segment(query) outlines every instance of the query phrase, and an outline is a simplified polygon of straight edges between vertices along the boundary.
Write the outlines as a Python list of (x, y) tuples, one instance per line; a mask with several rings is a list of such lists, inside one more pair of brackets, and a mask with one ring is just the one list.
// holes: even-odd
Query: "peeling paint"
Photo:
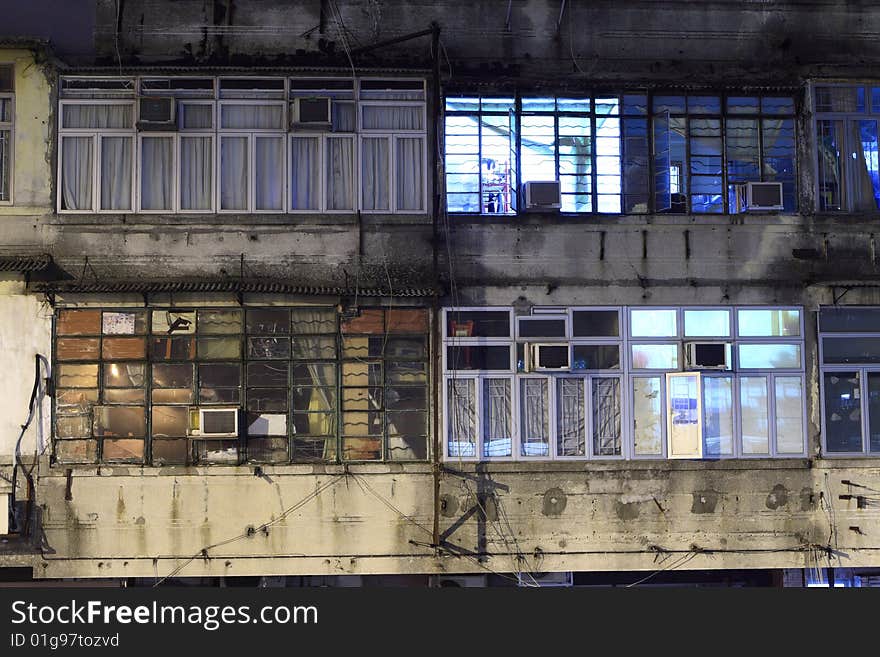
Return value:
[(693, 493), (693, 499), (691, 509), (691, 513), (697, 514), (714, 513), (720, 496), (719, 491), (711, 490), (707, 490), (697, 491)]
[(562, 514), (566, 507), (567, 503), (567, 495), (559, 488), (551, 488), (544, 494), (543, 498), (542, 513), (546, 516), (558, 516)]
[(765, 504), (768, 509), (775, 510), (782, 506), (786, 505), (788, 501), (788, 490), (781, 484), (776, 484), (767, 497)]

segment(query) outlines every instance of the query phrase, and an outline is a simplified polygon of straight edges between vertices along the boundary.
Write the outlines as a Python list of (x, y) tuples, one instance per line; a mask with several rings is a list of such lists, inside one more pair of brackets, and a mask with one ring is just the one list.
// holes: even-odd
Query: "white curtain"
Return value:
[(285, 150), (283, 137), (265, 137), (255, 136), (255, 206), (257, 210), (273, 210), (282, 211), (284, 203), (283, 196), (283, 178)]
[(133, 137), (101, 137), (101, 167), (100, 178), (101, 200), (101, 210), (131, 210), (132, 164), (132, 153)]
[(327, 138), (326, 170), (327, 186), (326, 192), (327, 210), (352, 210), (354, 203), (354, 140), (350, 138)]
[(210, 137), (181, 137), (180, 149), (181, 169), (180, 182), (181, 210), (210, 210), (212, 206), (212, 174), (213, 170), (212, 141)]
[(483, 447), (485, 456), (511, 456), (512, 444), (512, 431), (511, 422), (512, 412), (510, 379), (487, 379), (484, 383), (484, 411), (485, 415), (484, 424)]
[(558, 421), (559, 429), (558, 444), (559, 454), (565, 456), (585, 456), (585, 422), (584, 383), (582, 379), (560, 378), (558, 382), (558, 407), (559, 416)]
[(419, 211), (424, 209), (423, 138), (398, 138), (396, 142), (395, 164), (396, 168), (396, 204), (397, 210), (408, 210)]
[(331, 124), (333, 132), (355, 132), (356, 128), (356, 117), (355, 104), (350, 102), (337, 102), (335, 101), (331, 103)]
[(93, 139), (89, 137), (62, 137), (62, 172), (63, 208), (69, 210), (92, 210), (93, 148)]
[(448, 384), (448, 419), (449, 423), (448, 452), (450, 456), (472, 457), (476, 455), (476, 411), (474, 379), (449, 379)]
[(221, 127), (225, 129), (284, 129), (283, 105), (250, 105), (222, 104), (221, 109)]
[(546, 379), (525, 379), (521, 380), (522, 388), (522, 456), (549, 456), (549, 415), (547, 383)]
[(96, 129), (131, 129), (133, 125), (133, 106), (129, 104), (97, 104), (93, 105), (85, 104), (63, 104), (63, 128)]
[(389, 210), (389, 170), (389, 161), (390, 153), (388, 138), (364, 138), (362, 142), (362, 181), (362, 210)]
[(141, 142), (141, 209), (146, 210), (171, 210), (173, 202), (173, 151), (174, 141), (172, 137), (144, 137)]
[(291, 172), (290, 177), (292, 210), (318, 210), (320, 206), (320, 183), (321, 179), (320, 158), (320, 139), (315, 137), (294, 137), (291, 141)]
[(248, 210), (248, 137), (222, 137), (221, 142), (221, 170), (220, 193), (220, 208), (224, 210)]
[(423, 128), (422, 120), (423, 106), (388, 106), (362, 105), (363, 130), (419, 130)]
[(6, 130), (0, 130), (0, 200), (5, 201), (9, 200), (10, 156), (10, 131)]
[(181, 103), (179, 107), (179, 124), (182, 129), (210, 129), (214, 126), (212, 122), (213, 106), (209, 104)]

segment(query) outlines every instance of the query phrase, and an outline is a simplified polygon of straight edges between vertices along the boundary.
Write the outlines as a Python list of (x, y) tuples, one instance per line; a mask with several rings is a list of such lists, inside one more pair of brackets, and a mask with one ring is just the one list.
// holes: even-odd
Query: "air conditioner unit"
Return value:
[(530, 181), (523, 184), (524, 202), (526, 210), (544, 210), (561, 209), (560, 185), (558, 181)]
[(731, 343), (703, 342), (690, 342), (685, 344), (685, 352), (686, 368), (694, 370), (730, 370), (732, 348)]
[(303, 129), (328, 130), (331, 126), (331, 99), (327, 97), (300, 97), (294, 99), (291, 105), (291, 127)]
[(552, 371), (567, 370), (571, 369), (570, 362), (570, 349), (568, 343), (527, 343), (525, 347), (526, 360), (525, 371)]
[(570, 571), (562, 572), (530, 573), (518, 573), (518, 587), (569, 587), (573, 586), (573, 573)]
[(784, 210), (782, 183), (774, 182), (748, 182), (746, 185), (746, 207), (748, 211), (763, 211)]
[(198, 408), (198, 427), (190, 427), (190, 436), (207, 439), (212, 438), (239, 437), (239, 408)]
[(137, 128), (141, 130), (172, 130), (176, 127), (175, 118), (176, 101), (174, 97), (155, 96), (141, 96), (139, 99)]

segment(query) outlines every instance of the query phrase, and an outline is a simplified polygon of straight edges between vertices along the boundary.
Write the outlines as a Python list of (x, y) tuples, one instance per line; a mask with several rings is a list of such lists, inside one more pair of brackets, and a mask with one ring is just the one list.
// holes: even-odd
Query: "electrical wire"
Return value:
[(251, 536), (280, 522), (315, 498), (347, 476), (344, 472), (321, 485), (308, 495), (286, 509), (275, 519), (262, 524), (257, 527), (249, 529), (233, 537), (204, 547), (155, 583), (153, 587), (157, 587), (167, 580), (176, 576), (187, 566), (199, 557), (209, 558), (208, 551), (230, 544)]

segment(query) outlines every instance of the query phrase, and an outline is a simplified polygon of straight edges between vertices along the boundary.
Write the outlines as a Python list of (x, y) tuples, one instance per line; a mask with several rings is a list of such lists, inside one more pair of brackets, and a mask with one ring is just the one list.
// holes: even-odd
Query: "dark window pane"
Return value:
[(94, 428), (94, 435), (107, 437), (112, 436), (140, 438), (144, 436), (146, 427), (144, 410), (142, 406), (133, 407), (117, 406), (95, 407)]
[(287, 388), (267, 389), (255, 388), (257, 389), (248, 389), (247, 396), (247, 406), (248, 410), (256, 412), (283, 412), (287, 410)]
[(152, 360), (192, 360), (195, 355), (195, 340), (190, 337), (163, 337), (161, 338), (152, 338), (150, 345), (150, 354)]
[(336, 388), (302, 387), (295, 387), (293, 390), (293, 409), (297, 411), (305, 411), (318, 412), (331, 411), (335, 409), (337, 400)]
[(566, 337), (566, 323), (564, 319), (554, 319), (526, 318), (518, 320), (519, 336), (528, 338), (535, 337)]
[(267, 337), (265, 338), (248, 338), (248, 358), (285, 359), (290, 357), (290, 338), (286, 338)]
[(247, 310), (247, 332), (250, 334), (285, 334), (289, 333), (290, 327), (290, 319), (288, 309), (258, 309), (258, 310)]
[(427, 364), (423, 362), (388, 361), (386, 365), (386, 382), (393, 385), (400, 384), (418, 384), (427, 382)]
[(336, 413), (293, 413), (294, 434), (301, 436), (335, 436), (336, 432)]
[(862, 452), (860, 383), (858, 371), (848, 373), (824, 373), (824, 392), (826, 447), (829, 452)]
[(837, 364), (880, 363), (880, 337), (824, 337), (823, 342), (823, 362)]
[(240, 400), (240, 390), (237, 388), (201, 388), (199, 392), (199, 402), (206, 404), (238, 404)]
[(308, 437), (303, 436), (294, 438), (293, 443), (293, 461), (297, 463), (336, 461), (336, 438)]
[(880, 308), (822, 308), (819, 313), (819, 331), (824, 332), (880, 332)]
[(288, 461), (288, 443), (286, 438), (252, 438), (248, 440), (247, 449), (248, 460), (253, 462), (262, 463), (282, 463)]
[(391, 338), (387, 340), (385, 347), (385, 358), (396, 360), (418, 360), (427, 358), (427, 339), (414, 337), (412, 338)]
[(170, 440), (154, 440), (152, 443), (152, 459), (153, 465), (170, 465), (174, 464), (179, 465), (186, 464), (188, 459), (188, 442), (184, 439), (174, 439)]
[(510, 326), (510, 312), (506, 311), (450, 311), (446, 313), (447, 333), (448, 337), (511, 337)]
[(151, 413), (152, 429), (152, 437), (186, 437), (189, 424), (189, 408), (184, 406), (174, 407), (153, 406)]
[(295, 364), (293, 370), (293, 385), (296, 386), (336, 386), (336, 365), (328, 363), (317, 363), (315, 364)]
[(237, 464), (239, 459), (238, 448), (238, 442), (235, 440), (194, 440), (196, 463)]
[(240, 385), (241, 372), (241, 368), (239, 364), (199, 364), (199, 382), (201, 387), (236, 387)]
[(286, 386), (288, 382), (288, 363), (254, 362), (247, 365), (247, 384), (249, 387), (254, 386), (266, 387), (279, 386)]
[(868, 373), (868, 403), (869, 425), (869, 451), (873, 453), (880, 452), (880, 373)]
[(236, 334), (241, 332), (241, 311), (237, 310), (198, 310), (198, 332), (205, 334)]
[(447, 346), (447, 368), (451, 370), (507, 370), (511, 369), (510, 346), (477, 346)]
[(618, 345), (574, 345), (574, 357), (572, 365), (573, 369), (618, 369), (620, 366), (620, 350)]
[(193, 383), (193, 366), (189, 364), (156, 364), (152, 366), (152, 384), (153, 388), (191, 388)]
[(617, 310), (604, 310), (586, 311), (573, 311), (573, 336), (578, 337), (619, 337), (619, 314)]
[(423, 460), (427, 458), (427, 412), (388, 412), (386, 416), (388, 439), (388, 457), (394, 460)]
[(427, 403), (427, 391), (426, 387), (421, 386), (419, 387), (403, 387), (387, 388), (385, 401), (387, 410), (425, 410), (428, 408)]

